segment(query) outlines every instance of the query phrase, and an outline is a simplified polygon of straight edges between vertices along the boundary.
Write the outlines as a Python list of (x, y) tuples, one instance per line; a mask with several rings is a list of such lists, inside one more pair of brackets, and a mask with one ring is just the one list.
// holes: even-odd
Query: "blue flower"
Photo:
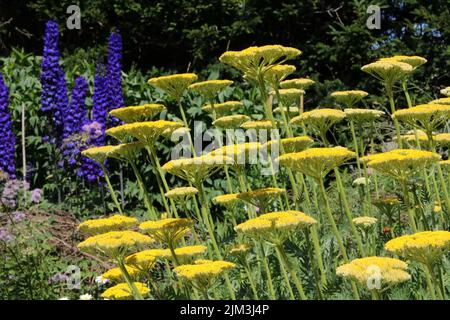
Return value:
[(7, 173), (13, 180), (15, 177), (15, 137), (12, 128), (11, 118), (9, 108), (9, 94), (8, 89), (5, 84), (3, 78), (3, 76), (0, 72), (0, 170)]

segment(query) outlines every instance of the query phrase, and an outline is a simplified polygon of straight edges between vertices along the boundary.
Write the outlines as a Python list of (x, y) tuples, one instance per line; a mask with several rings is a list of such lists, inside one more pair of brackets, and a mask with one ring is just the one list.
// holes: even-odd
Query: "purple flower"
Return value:
[[(122, 88), (121, 68), (122, 50), (122, 39), (120, 33), (116, 32), (112, 32), (109, 37), (108, 54), (108, 61), (107, 72), (109, 95), (109, 111), (114, 109), (119, 108), (124, 106), (124, 102)], [(110, 122), (113, 126), (118, 124), (120, 121), (116, 118), (112, 118)]]
[(6, 242), (7, 243), (13, 241), (14, 239), (13, 235), (9, 233), (7, 229), (5, 228), (0, 228), (0, 241)]
[(48, 21), (46, 24), (44, 39), (44, 48), (41, 69), (42, 69), (40, 78), (42, 87), (41, 100), (41, 110), (51, 115), (54, 124), (57, 130), (61, 129), (63, 122), (62, 114), (66, 115), (66, 110), (68, 102), (66, 82), (64, 72), (59, 63), (59, 57), (58, 40), (59, 36), (58, 25), (55, 21)]
[(66, 274), (62, 273), (57, 273), (48, 279), (48, 283), (51, 284), (57, 283), (60, 282), (64, 282), (68, 280), (69, 278)]
[(18, 194), (19, 190), (23, 187), (21, 181), (13, 179), (14, 180), (9, 180), (5, 182), (4, 188), (2, 192), (1, 199), (2, 204), (8, 207), (13, 208), (17, 205), (16, 201)]
[(30, 198), (31, 202), (35, 203), (39, 203), (41, 200), (42, 194), (42, 190), (37, 188), (31, 191), (31, 196)]
[(103, 135), (98, 137), (99, 138), (95, 141), (95, 145), (100, 146), (106, 144), (106, 136), (104, 132), (106, 128), (106, 123), (108, 115), (109, 98), (108, 79), (105, 73), (105, 66), (101, 65), (97, 69), (96, 74), (94, 80), (93, 105), (92, 110), (92, 120), (100, 125), (99, 126), (98, 129), (103, 131)]
[(71, 100), (67, 112), (64, 116), (64, 123), (63, 138), (67, 138), (74, 133), (77, 133), (81, 131), (82, 127), (87, 121), (87, 111), (85, 105), (85, 101), (86, 95), (88, 88), (88, 83), (81, 75), (75, 79), (75, 83), (74, 87), (72, 91)]
[(15, 137), (12, 128), (11, 118), (9, 108), (9, 96), (8, 89), (5, 84), (3, 80), (3, 76), (0, 72), (0, 170), (6, 172), (11, 178), (15, 179)]
[(20, 222), (24, 220), (25, 220), (26, 216), (27, 215), (23, 212), (17, 211), (12, 214), (12, 220), (15, 222)]

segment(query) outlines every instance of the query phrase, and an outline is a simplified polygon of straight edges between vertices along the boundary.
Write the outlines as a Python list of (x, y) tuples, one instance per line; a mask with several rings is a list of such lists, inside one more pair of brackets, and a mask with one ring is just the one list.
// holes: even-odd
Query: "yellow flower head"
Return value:
[(445, 96), (450, 97), (450, 87), (446, 87), (446, 88), (440, 90), (440, 93)]
[(332, 97), (338, 102), (346, 106), (346, 107), (350, 108), (355, 104), (361, 100), (368, 95), (368, 93), (364, 91), (360, 90), (348, 90), (346, 91), (336, 91), (330, 94), (331, 98)]
[(447, 146), (450, 145), (450, 133), (441, 133), (433, 136), (433, 140), (438, 144), (443, 146)]
[(296, 153), (290, 153), (282, 155), (277, 158), (281, 165), (289, 168), (295, 171), (298, 171), (315, 178), (320, 179), (333, 169), (337, 167), (349, 159), (354, 157), (355, 153), (343, 147), (335, 147), (331, 148), (312, 148)]
[(240, 127), (247, 130), (248, 129), (258, 129), (256, 130), (263, 129), (270, 129), (274, 126), (272, 126), (272, 122), (269, 120), (260, 120), (256, 121), (249, 121), (242, 123)]
[(352, 220), (355, 225), (362, 228), (362, 229), (366, 229), (372, 227), (378, 220), (378, 219), (374, 217), (364, 216), (360, 216), (362, 217), (357, 217)]
[[(411, 279), (411, 277), (407, 271), (407, 264), (400, 260), (392, 258), (372, 256), (353, 260), (349, 263), (339, 266), (336, 270), (336, 274), (343, 277), (357, 282), (368, 289), (380, 289), (387, 286), (407, 281)], [(378, 281), (379, 287), (376, 287), (376, 285)]]
[(234, 255), (237, 256), (245, 254), (251, 249), (251, 245), (249, 244), (238, 244), (230, 249), (229, 252), (230, 255)]
[(138, 270), (143, 272), (147, 272), (151, 271), (154, 266), (156, 261), (159, 256), (162, 252), (164, 257), (171, 257), (170, 249), (147, 249), (149, 250), (144, 250), (130, 255), (125, 258), (125, 263), (130, 266)]
[(413, 71), (413, 67), (409, 64), (403, 62), (393, 61), (377, 61), (366, 65), (361, 68), (361, 70), (371, 75), (381, 81), (391, 86), (396, 82), (406, 78)]
[(206, 289), (212, 286), (216, 280), (218, 276), (219, 276), (228, 270), (235, 268), (235, 264), (230, 262), (218, 260), (219, 261), (211, 261), (208, 260), (204, 261), (200, 261), (200, 263), (193, 264), (181, 265), (177, 267), (173, 270), (180, 279), (191, 282), (195, 286), (199, 288)]
[(106, 134), (114, 137), (119, 140), (123, 140), (125, 137), (129, 136), (137, 139), (141, 142), (145, 144), (150, 145), (154, 143), (158, 137), (162, 135), (167, 131), (172, 131), (180, 128), (184, 125), (178, 122), (162, 120), (157, 121), (135, 122), (136, 123), (126, 124), (119, 126), (106, 130)]
[(371, 167), (379, 172), (401, 180), (405, 180), (412, 176), (416, 173), (437, 162), (441, 159), (440, 155), (436, 153), (427, 151), (410, 149), (396, 149), (384, 153), (366, 156), (361, 158), (361, 161), (367, 163), (368, 166)]
[(209, 80), (192, 84), (188, 87), (188, 88), (196, 92), (202, 96), (206, 99), (211, 101), (224, 89), (233, 83), (233, 81), (229, 80)]
[(106, 257), (113, 258), (122, 257), (130, 251), (136, 248), (148, 246), (155, 241), (151, 238), (138, 232), (130, 231), (111, 231), (109, 232), (92, 236), (80, 243), (77, 246), (80, 251), (91, 253), (99, 253), (105, 255)]
[(347, 108), (343, 110), (345, 114), (348, 119), (360, 124), (364, 122), (371, 122), (385, 114), (383, 111), (369, 109)]
[(233, 161), (233, 165), (245, 165), (246, 163), (255, 164), (258, 159), (258, 153), (261, 147), (261, 142), (249, 142), (245, 143), (230, 145), (226, 145), (210, 152), (210, 155), (216, 156), (218, 155), (230, 157)]
[(229, 157), (225, 156), (204, 155), (192, 158), (187, 158), (172, 160), (163, 165), (162, 169), (178, 177), (191, 183), (198, 188), (202, 181), (214, 173), (226, 164), (233, 164), (233, 159)]
[(400, 62), (409, 64), (414, 69), (426, 63), (428, 59), (418, 56), (417, 56), (395, 55), (397, 56), (388, 57), (386, 58), (382, 58), (378, 61), (395, 62)]
[[(298, 105), (300, 101), (300, 97), (304, 95), (305, 91), (301, 89), (293, 88), (288, 88), (284, 89), (281, 89), (278, 91), (279, 95), (279, 97), (283, 106), (288, 107), (292, 106), (293, 105)], [(273, 90), (270, 94), (274, 95), (277, 93)]]
[(392, 117), (408, 124), (414, 127), (430, 132), (437, 129), (441, 125), (442, 125), (446, 122), (450, 115), (450, 105), (428, 104), (424, 104), (422, 105), (418, 105), (414, 107), (406, 109), (398, 110), (392, 114)]
[[(101, 295), (104, 299), (113, 300), (132, 300), (133, 296), (132, 292), (127, 283), (120, 283), (104, 291)], [(146, 284), (139, 282), (134, 282), (134, 284), (141, 295), (143, 297), (147, 296), (148, 295), (150, 291)]]
[(161, 104), (144, 104), (146, 105), (135, 106), (131, 106), (120, 108), (114, 109), (109, 112), (110, 115), (115, 117), (127, 123), (147, 121), (151, 120), (152, 118), (165, 109), (165, 106)]
[(203, 245), (195, 245), (191, 246), (187, 246), (174, 249), (176, 257), (182, 261), (188, 261), (191, 259), (204, 254), (207, 250), (207, 247)]
[(346, 115), (343, 111), (327, 108), (323, 108), (305, 112), (299, 116), (292, 118), (290, 122), (292, 124), (298, 124), (303, 123), (309, 127), (310, 129), (318, 134), (322, 134), (330, 129), (332, 125), (344, 119)]
[(148, 80), (149, 84), (166, 92), (170, 96), (177, 100), (181, 99), (182, 96), (187, 87), (198, 79), (197, 75), (193, 73), (186, 73), (182, 74), (177, 74), (152, 78)]
[(113, 215), (113, 216), (106, 218), (87, 220), (83, 222), (78, 226), (78, 230), (88, 235), (95, 235), (112, 231), (116, 231), (125, 230), (135, 226), (139, 222), (136, 218), (119, 215)]
[(235, 129), (239, 128), (242, 124), (250, 120), (250, 117), (249, 117), (245, 115), (231, 115), (229, 116), (225, 116), (221, 117), (214, 121), (213, 122), (212, 124), (216, 127), (224, 129)]
[(443, 167), (448, 168), (446, 169), (450, 169), (450, 159), (446, 160), (439, 161), (439, 164)]
[(266, 240), (275, 244), (283, 243), (289, 236), (293, 232), (302, 228), (308, 227), (318, 222), (300, 211), (288, 211), (274, 212), (263, 214), (258, 217), (249, 220), (236, 226), (235, 230), (256, 238), (262, 237)]
[[(110, 269), (101, 275), (102, 279), (106, 279), (112, 282), (118, 283), (119, 282), (125, 281), (125, 280), (121, 271), (120, 268), (117, 267), (115, 268)], [(125, 267), (128, 273), (131, 277), (132, 279), (136, 279), (136, 277), (140, 274), (139, 270), (131, 266), (125, 266)]]
[(293, 79), (282, 81), (279, 86), (283, 89), (298, 89), (305, 90), (315, 83), (313, 80), (305, 78), (295, 78), (297, 79)]
[(259, 47), (255, 46), (239, 51), (228, 51), (221, 55), (219, 59), (222, 63), (227, 64), (239, 70), (244, 73), (247, 80), (253, 81), (257, 79), (259, 73), (264, 76), (265, 72), (274, 66), (281, 64), (287, 60), (292, 59), (301, 54), (300, 50), (294, 48), (281, 46), (282, 45), (267, 45)]
[(241, 201), (237, 196), (239, 194), (226, 194), (224, 195), (220, 195), (213, 198), (213, 200), (214, 202), (224, 206), (225, 207), (231, 209), (235, 207), (235, 205)]
[(198, 193), (198, 189), (194, 187), (178, 187), (180, 188), (175, 188), (165, 193), (165, 196), (170, 199), (173, 199), (179, 201), (184, 201), (188, 198), (193, 196)]
[(292, 65), (287, 65), (281, 64), (283, 65), (276, 65), (266, 71), (264, 75), (265, 81), (267, 81), (273, 88), (277, 88), (278, 87), (280, 82), (284, 80), (285, 78), (291, 74), (296, 71), (296, 67)]
[(82, 155), (87, 157), (101, 164), (103, 164), (107, 157), (108, 157), (108, 153), (113, 150), (116, 146), (101, 146), (99, 147), (93, 147), (85, 150), (81, 152)]
[(446, 231), (423, 231), (425, 232), (420, 232), (395, 238), (389, 241), (385, 245), (385, 249), (390, 252), (411, 260), (413, 260), (427, 264), (432, 263), (450, 250), (450, 232)]
[(273, 110), (274, 113), (280, 114), (285, 113), (290, 115), (288, 116), (293, 116), (299, 114), (300, 110), (298, 107), (291, 106), (287, 107), (281, 106), (282, 107), (278, 107)]
[(257, 207), (264, 211), (274, 201), (276, 197), (282, 194), (286, 193), (286, 190), (281, 188), (260, 188), (262, 189), (257, 189), (246, 192), (241, 193), (236, 196), (237, 198)]
[(270, 149), (275, 146), (279, 148), (281, 142), (282, 149), (283, 153), (293, 153), (302, 151), (306, 149), (314, 143), (314, 140), (308, 136), (297, 136), (299, 137), (285, 138), (278, 140), (273, 140), (269, 141), (264, 145), (262, 146), (263, 150), (266, 146), (269, 150)]
[(131, 162), (138, 153), (144, 148), (144, 144), (140, 142), (133, 142), (129, 143), (126, 143), (115, 146), (112, 150), (107, 153), (107, 156), (110, 157), (125, 161), (127, 161)]
[(193, 225), (194, 221), (190, 219), (186, 218), (168, 218), (155, 221), (147, 221), (140, 224), (139, 227), (142, 231), (148, 234), (162, 243), (168, 245), (174, 245), (183, 238)]
[[(220, 117), (231, 114), (234, 110), (241, 108), (243, 106), (242, 102), (238, 101), (229, 101), (222, 103), (214, 104), (214, 110), (217, 116)], [(203, 110), (207, 112), (213, 112), (213, 108), (210, 103), (202, 107), (202, 111)]]
[(450, 97), (445, 97), (447, 98), (442, 98), (434, 100), (432, 100), (432, 101), (428, 103), (430, 104), (435, 104), (446, 105), (450, 105)]

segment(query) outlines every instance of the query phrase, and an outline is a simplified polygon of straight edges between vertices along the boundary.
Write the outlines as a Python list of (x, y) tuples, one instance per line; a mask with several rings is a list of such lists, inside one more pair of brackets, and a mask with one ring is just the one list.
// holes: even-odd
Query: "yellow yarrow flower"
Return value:
[(280, 82), (284, 80), (285, 78), (291, 74), (296, 71), (296, 67), (292, 65), (287, 65), (281, 64), (283, 65), (276, 65), (266, 71), (264, 75), (264, 79), (274, 88), (278, 87)]
[(288, 167), (294, 171), (298, 171), (317, 179), (323, 178), (328, 172), (337, 167), (346, 161), (355, 156), (355, 153), (343, 147), (335, 147), (331, 148), (312, 148), (296, 153), (289, 153), (279, 156), (278, 160), (282, 166)]
[(353, 260), (349, 263), (339, 266), (336, 270), (336, 274), (345, 278), (356, 281), (361, 285), (370, 290), (375, 289), (380, 290), (385, 287), (407, 281), (411, 279), (410, 275), (407, 271), (407, 264), (400, 260), (392, 258), (372, 256)]
[(224, 89), (233, 83), (233, 81), (229, 80), (209, 80), (192, 84), (188, 87), (188, 88), (196, 92), (202, 96), (206, 99), (211, 101)]
[(440, 155), (436, 153), (427, 151), (410, 149), (396, 149), (388, 152), (368, 156), (361, 158), (361, 162), (366, 162), (369, 167), (371, 167), (381, 173), (386, 174), (401, 180), (405, 180), (412, 176), (416, 173), (437, 162), (441, 159)]
[(385, 249), (390, 252), (411, 260), (417, 261), (429, 265), (435, 261), (450, 250), (450, 232), (446, 231), (423, 231), (425, 232), (420, 232), (395, 238), (389, 241), (385, 245)]
[[(116, 267), (108, 270), (101, 275), (102, 279), (106, 279), (112, 282), (121, 282), (125, 281), (125, 279), (120, 269), (121, 268)], [(133, 280), (134, 279), (139, 275), (140, 272), (141, 271), (131, 266), (125, 266), (126, 270)]]
[(282, 45), (268, 45), (259, 47), (255, 46), (239, 51), (228, 51), (222, 54), (219, 59), (222, 63), (227, 64), (239, 70), (244, 73), (246, 80), (255, 81), (260, 74), (263, 78), (267, 71), (275, 65), (281, 64), (288, 60), (292, 59), (301, 54), (300, 50), (294, 48), (281, 46)]
[(282, 81), (279, 86), (283, 89), (298, 89), (305, 90), (315, 83), (313, 80), (305, 78), (295, 78), (297, 79), (293, 79)]
[(135, 122), (136, 123), (127, 124), (119, 126), (106, 130), (106, 134), (114, 137), (119, 140), (123, 140), (125, 136), (129, 136), (137, 139), (141, 142), (148, 145), (152, 145), (156, 140), (160, 136), (164, 134), (168, 131), (172, 132), (177, 129), (181, 128), (183, 124), (178, 122), (162, 120), (157, 121)]
[(248, 220), (247, 221), (236, 226), (235, 230), (256, 238), (262, 238), (274, 244), (281, 244), (289, 237), (291, 233), (303, 228), (310, 226), (317, 223), (317, 221), (300, 211), (289, 210), (291, 211), (272, 212), (260, 215), (259, 217)]
[[(293, 88), (288, 88), (284, 89), (281, 89), (278, 91), (279, 97), (283, 106), (290, 107), (293, 105), (298, 105), (300, 102), (300, 97), (304, 95), (305, 91), (301, 89)], [(275, 96), (276, 92), (271, 90), (270, 94)]]
[(392, 86), (396, 82), (405, 79), (413, 71), (413, 67), (407, 63), (395, 61), (377, 61), (366, 65), (361, 68), (361, 70), (369, 74), (390, 86)]
[(349, 108), (350, 108), (355, 104), (361, 100), (369, 94), (365, 91), (359, 90), (348, 90), (344, 91), (336, 91), (331, 93), (330, 96), (332, 97), (338, 102), (344, 105)]
[(233, 165), (244, 165), (247, 163), (253, 164), (257, 164), (258, 158), (258, 154), (261, 147), (261, 142), (249, 142), (245, 143), (230, 145), (226, 145), (212, 151), (209, 154), (213, 156), (225, 156), (230, 157), (233, 161)]
[(235, 207), (235, 205), (241, 201), (237, 196), (238, 194), (236, 193), (234, 194), (230, 194), (220, 195), (213, 198), (213, 200), (214, 202), (224, 206), (225, 207), (231, 209)]
[(198, 188), (202, 181), (220, 169), (223, 165), (228, 164), (233, 164), (233, 159), (229, 157), (217, 155), (218, 156), (208, 155), (191, 158), (187, 158), (183, 159), (172, 160), (163, 165), (162, 169), (178, 177), (191, 183)]
[(364, 216), (360, 216), (362, 217), (357, 217), (352, 220), (355, 225), (364, 229), (366, 229), (372, 227), (378, 220), (378, 219), (374, 217)]
[(112, 231), (101, 234), (90, 237), (78, 244), (77, 248), (81, 251), (91, 253), (99, 253), (111, 258), (117, 258), (126, 255), (128, 252), (137, 248), (144, 247), (154, 243), (153, 239), (140, 233), (132, 231)]
[(410, 65), (415, 69), (420, 66), (426, 63), (428, 59), (418, 56), (417, 56), (395, 55), (397, 56), (388, 57), (386, 58), (382, 58), (378, 61), (397, 62), (399, 62), (406, 63)]
[(115, 117), (127, 123), (147, 121), (151, 120), (152, 118), (165, 109), (165, 106), (161, 104), (146, 104), (138, 106), (131, 106), (120, 108), (114, 109), (109, 112), (110, 115)]
[(375, 120), (385, 114), (383, 111), (369, 109), (347, 108), (343, 110), (345, 114), (348, 119), (358, 123), (360, 124), (363, 122), (371, 122)]
[(154, 221), (145, 221), (139, 225), (139, 229), (148, 234), (162, 243), (173, 247), (179, 241), (189, 232), (195, 221), (187, 218), (167, 218), (163, 219)]
[(236, 256), (241, 255), (246, 253), (251, 250), (251, 245), (249, 244), (245, 244), (245, 243), (243, 244), (239, 244), (234, 246), (229, 250), (229, 254), (232, 255)]
[(217, 260), (219, 261), (211, 261), (205, 260), (195, 264), (180, 265), (173, 270), (180, 279), (191, 282), (195, 287), (205, 290), (211, 287), (219, 276), (228, 270), (233, 269), (236, 265), (232, 262)]
[(287, 107), (281, 106), (283, 107), (278, 107), (273, 110), (274, 113), (280, 114), (285, 113), (289, 114), (289, 116), (293, 116), (294, 115), (299, 114), (300, 110), (298, 107), (295, 107), (291, 106)]
[(249, 117), (245, 115), (232, 115), (228, 116), (225, 116), (221, 117), (214, 121), (212, 122), (213, 126), (224, 129), (235, 129), (239, 128), (242, 124), (250, 120), (250, 117)]
[(297, 136), (299, 137), (285, 138), (278, 140), (273, 140), (269, 141), (262, 146), (262, 149), (266, 148), (270, 149), (274, 147), (280, 147), (280, 143), (281, 141), (282, 151), (283, 154), (288, 153), (293, 153), (302, 151), (306, 149), (314, 143), (314, 140), (308, 136)]
[(93, 147), (82, 151), (81, 154), (101, 164), (103, 164), (107, 157), (109, 152), (115, 149), (115, 146), (101, 146), (97, 147)]
[(135, 217), (129, 217), (121, 215), (114, 215), (107, 218), (95, 219), (87, 220), (83, 222), (78, 226), (78, 230), (86, 234), (91, 235), (95, 235), (112, 231), (117, 231), (124, 230), (128, 229), (137, 225), (138, 221)]
[(282, 194), (286, 193), (286, 190), (281, 188), (260, 188), (262, 189), (257, 189), (245, 192), (240, 193), (235, 197), (259, 208), (263, 211), (268, 208), (269, 205), (274, 201), (276, 197)]
[(450, 87), (446, 87), (446, 88), (440, 90), (440, 92), (441, 94), (446, 96), (449, 97), (450, 97)]
[(243, 106), (242, 102), (238, 101), (226, 101), (226, 102), (214, 104), (214, 108), (211, 104), (208, 104), (202, 107), (202, 111), (203, 110), (207, 112), (213, 112), (213, 108), (217, 116), (220, 117), (224, 116), (228, 114), (229, 114), (235, 110), (240, 108)]
[(399, 110), (393, 113), (392, 116), (393, 118), (406, 123), (414, 127), (430, 132), (437, 129), (438, 126), (443, 125), (447, 121), (450, 116), (450, 105), (428, 104), (424, 104), (422, 105), (418, 105), (411, 108)]
[(258, 129), (256, 130), (263, 129), (269, 129), (273, 128), (272, 123), (270, 120), (259, 120), (257, 121), (249, 121), (242, 123), (240, 127), (247, 130), (248, 129)]
[(176, 100), (180, 100), (183, 94), (187, 87), (198, 79), (197, 75), (193, 73), (184, 73), (182, 74), (177, 74), (152, 78), (148, 80), (149, 84), (166, 92), (170, 96), (176, 99)]
[(129, 143), (126, 143), (117, 145), (110, 151), (107, 154), (108, 157), (114, 158), (125, 161), (131, 162), (134, 158), (145, 146), (142, 142), (133, 142)]
[[(104, 299), (115, 300), (132, 300), (133, 296), (132, 292), (127, 283), (120, 283), (104, 291), (101, 295)], [(139, 292), (143, 297), (147, 296), (150, 292), (150, 291), (146, 284), (138, 282), (134, 282), (135, 287), (136, 287)]]
[(292, 124), (298, 124), (303, 123), (309, 127), (313, 131), (320, 135), (324, 134), (324, 133), (330, 129), (332, 125), (344, 119), (347, 115), (342, 111), (338, 110), (329, 108), (323, 108), (305, 112), (299, 116), (292, 118), (290, 122)]
[(180, 188), (175, 188), (165, 193), (165, 196), (170, 199), (173, 199), (179, 201), (183, 201), (188, 198), (193, 196), (198, 193), (198, 189), (194, 187), (178, 187)]
[(450, 97), (445, 97), (447, 98), (442, 98), (434, 100), (432, 100), (432, 101), (428, 103), (430, 104), (435, 104), (446, 105), (450, 105)]

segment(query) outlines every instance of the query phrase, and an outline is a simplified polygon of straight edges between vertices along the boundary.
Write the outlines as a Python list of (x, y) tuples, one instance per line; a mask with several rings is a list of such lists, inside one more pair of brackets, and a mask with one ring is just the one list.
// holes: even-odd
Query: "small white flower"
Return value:
[(93, 298), (93, 296), (89, 294), (82, 294), (84, 295), (80, 295), (79, 300), (92, 300)]
[(67, 297), (62, 297), (57, 300), (71, 300)]
[(108, 283), (109, 281), (108, 279), (104, 278), (103, 277), (101, 274), (99, 277), (98, 275), (95, 279), (95, 282), (99, 285), (104, 285)]

